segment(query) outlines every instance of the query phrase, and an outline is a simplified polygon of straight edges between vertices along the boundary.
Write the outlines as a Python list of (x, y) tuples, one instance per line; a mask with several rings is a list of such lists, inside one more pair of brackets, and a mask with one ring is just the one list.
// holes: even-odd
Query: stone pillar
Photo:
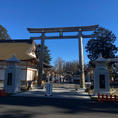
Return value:
[(8, 65), (5, 70), (5, 74), (4, 85), (5, 91), (8, 93), (14, 93), (22, 91), (21, 90), (21, 79), (20, 74), (21, 70), (19, 66), (16, 65), (16, 63), (20, 63), (20, 59), (19, 61), (14, 55), (11, 59), (10, 57), (6, 62), (8, 63)]
[(83, 49), (83, 44), (82, 33), (83, 32), (79, 31), (79, 40), (78, 38), (79, 44), (79, 61), (81, 73), (80, 76), (80, 88), (85, 88), (85, 81), (84, 68), (84, 62)]
[(107, 59), (103, 58), (101, 57), (103, 56), (99, 57), (100, 58), (96, 59), (95, 63), (96, 61), (96, 67), (94, 71), (94, 95), (98, 95), (98, 93), (103, 94), (110, 94), (110, 79), (109, 72), (106, 65), (107, 61)]

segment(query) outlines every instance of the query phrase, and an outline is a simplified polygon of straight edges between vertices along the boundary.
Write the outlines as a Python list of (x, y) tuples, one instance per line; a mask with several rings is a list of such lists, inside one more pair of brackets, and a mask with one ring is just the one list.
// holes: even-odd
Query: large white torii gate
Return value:
[[(43, 66), (43, 56), (44, 46), (44, 42), (45, 40), (54, 39), (71, 39), (75, 38), (78, 39), (79, 45), (79, 61), (81, 73), (80, 78), (80, 86), (81, 88), (85, 88), (85, 82), (84, 67), (84, 63), (83, 48), (83, 39), (81, 38), (91, 38), (96, 36), (92, 35), (83, 35), (82, 32), (85, 31), (95, 31), (96, 29), (97, 27), (98, 29), (98, 25), (91, 25), (93, 26), (88, 26), (72, 27), (66, 27), (50, 28), (27, 28), (27, 30), (31, 33), (39, 33), (42, 35), (39, 37), (32, 37), (29, 39), (34, 40), (41, 40), (41, 47), (40, 60), (40, 64), (38, 74), (39, 76), (38, 81), (38, 85), (41, 85), (42, 76)], [(78, 32), (78, 34), (76, 35), (72, 35), (64, 36), (63, 32), (64, 33), (65, 32)], [(57, 36), (47, 36), (44, 34), (48, 34), (51, 33), (59, 33), (59, 35)]]

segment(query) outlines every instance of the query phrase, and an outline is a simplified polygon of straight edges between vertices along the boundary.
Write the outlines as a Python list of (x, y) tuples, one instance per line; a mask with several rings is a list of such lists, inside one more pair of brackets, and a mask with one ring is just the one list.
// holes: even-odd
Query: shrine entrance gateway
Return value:
[[(88, 26), (72, 27), (66, 27), (50, 28), (28, 28), (28, 31), (31, 33), (39, 33), (42, 35), (39, 37), (32, 37), (29, 39), (34, 40), (41, 40), (41, 47), (40, 60), (40, 64), (38, 74), (39, 76), (38, 81), (38, 85), (41, 85), (42, 78), (43, 66), (43, 59), (44, 45), (44, 41), (50, 39), (70, 39), (77, 38), (79, 43), (79, 61), (81, 73), (80, 78), (80, 86), (81, 88), (85, 88), (85, 82), (84, 67), (84, 63), (83, 48), (83, 39), (81, 38), (92, 38), (96, 36), (92, 35), (83, 35), (82, 32), (85, 31), (95, 31), (96, 29), (97, 27), (98, 29), (98, 25), (94, 25), (92, 26)], [(67, 35), (65, 37), (63, 33), (65, 32), (76, 32), (79, 34), (75, 35)], [(44, 34), (48, 34), (51, 33), (59, 33), (59, 35), (57, 36), (47, 36)]]

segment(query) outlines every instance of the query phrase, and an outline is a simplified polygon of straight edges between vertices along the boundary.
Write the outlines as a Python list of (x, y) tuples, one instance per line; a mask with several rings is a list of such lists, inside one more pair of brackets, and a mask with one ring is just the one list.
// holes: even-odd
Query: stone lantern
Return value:
[(108, 64), (108, 59), (103, 58), (101, 54), (96, 60), (95, 62), (96, 66), (95, 70), (94, 71), (94, 95), (97, 95), (98, 93), (103, 94), (110, 94), (110, 79), (109, 72), (106, 66), (107, 62)]
[(6, 92), (9, 93), (13, 93), (20, 92), (21, 88), (20, 73), (20, 67), (15, 64), (20, 63), (20, 60), (15, 57), (17, 56), (12, 56), (14, 57), (10, 58), (6, 61), (8, 65), (7, 66), (5, 70), (5, 74), (4, 87)]

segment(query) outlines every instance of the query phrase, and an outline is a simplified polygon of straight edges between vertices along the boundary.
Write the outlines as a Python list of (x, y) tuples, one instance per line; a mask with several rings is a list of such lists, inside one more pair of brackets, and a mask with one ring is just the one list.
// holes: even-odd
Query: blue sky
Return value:
[[(28, 27), (36, 28), (49, 27), (62, 27), (79, 26), (83, 26), (99, 24), (101, 26), (113, 31), (118, 38), (118, 5), (118, 0), (0, 0), (0, 24), (4, 26), (8, 31), (8, 32), (12, 39), (27, 39), (31, 37), (29, 36), (32, 36), (27, 30)], [(63, 40), (55, 40), (45, 41), (46, 45), (49, 47), (52, 58), (52, 62), (50, 63), (54, 64), (53, 63), (57, 57), (61, 57), (65, 60), (67, 61), (74, 60), (78, 60), (78, 40), (76, 39), (67, 39)], [(88, 61), (87, 54), (84, 49), (84, 60), (86, 64)], [(84, 48), (85, 47), (87, 43), (88, 39), (83, 39)], [(118, 45), (118, 40), (116, 42)]]

